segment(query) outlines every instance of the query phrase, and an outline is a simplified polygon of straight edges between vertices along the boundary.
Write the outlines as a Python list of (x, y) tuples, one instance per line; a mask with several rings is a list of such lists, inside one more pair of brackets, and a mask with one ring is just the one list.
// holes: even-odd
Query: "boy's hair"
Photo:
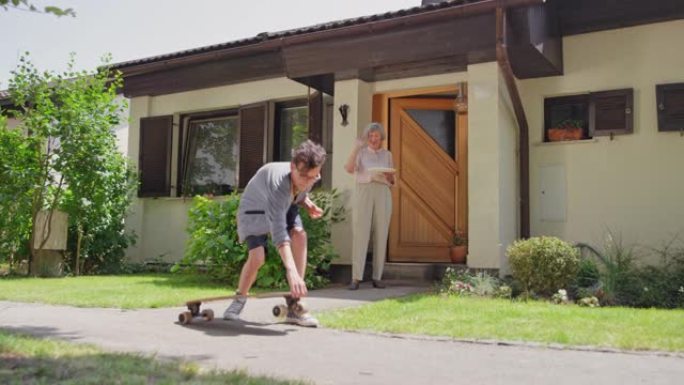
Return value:
[(292, 163), (294, 163), (297, 168), (303, 167), (304, 169), (309, 170), (323, 165), (327, 156), (326, 149), (310, 140), (306, 140), (297, 147), (292, 150)]

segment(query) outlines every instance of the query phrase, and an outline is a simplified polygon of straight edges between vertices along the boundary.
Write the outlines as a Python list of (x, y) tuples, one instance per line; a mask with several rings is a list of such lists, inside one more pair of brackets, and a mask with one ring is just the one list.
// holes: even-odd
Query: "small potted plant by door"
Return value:
[(456, 263), (461, 264), (465, 263), (467, 254), (467, 238), (465, 232), (457, 231), (453, 236), (452, 242), (452, 246), (450, 248), (450, 258), (452, 263)]
[(553, 127), (549, 128), (547, 132), (548, 140), (552, 142), (558, 141), (581, 140), (583, 137), (583, 132), (584, 120), (567, 119), (560, 122)]

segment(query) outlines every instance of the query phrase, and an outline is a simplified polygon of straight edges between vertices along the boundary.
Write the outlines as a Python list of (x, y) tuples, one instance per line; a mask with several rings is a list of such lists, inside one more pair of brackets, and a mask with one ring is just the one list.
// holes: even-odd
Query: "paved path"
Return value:
[[(270, 308), (282, 299), (249, 300), (243, 317), (255, 322), (242, 325), (219, 320), (182, 326), (173, 322), (183, 307), (131, 311), (17, 303), (0, 301), (0, 329), (94, 344), (110, 350), (149, 353), (162, 357), (180, 358), (194, 361), (206, 367), (225, 369), (243, 368), (254, 374), (262, 374), (285, 378), (309, 380), (316, 384), (550, 384), (558, 385), (599, 384), (681, 384), (684, 378), (684, 356), (663, 354), (606, 352), (545, 348), (527, 345), (459, 342), (446, 339), (396, 336), (344, 332), (323, 328), (311, 329), (279, 324), (258, 324), (270, 321)], [(387, 297), (404, 295), (424, 288), (397, 285), (384, 290), (365, 287), (353, 293), (342, 288), (316, 291), (306, 300), (313, 310), (353, 306)], [(228, 302), (218, 302), (213, 307), (219, 317)]]

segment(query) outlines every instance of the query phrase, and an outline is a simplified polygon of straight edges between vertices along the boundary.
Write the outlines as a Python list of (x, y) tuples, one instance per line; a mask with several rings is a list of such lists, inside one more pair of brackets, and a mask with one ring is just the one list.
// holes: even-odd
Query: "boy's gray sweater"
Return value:
[(252, 235), (257, 236), (271, 233), (272, 243), (277, 246), (284, 242), (290, 241), (286, 221), (286, 214), (291, 205), (302, 203), (306, 197), (308, 192), (299, 193), (293, 200), (291, 193), (290, 162), (276, 162), (266, 164), (260, 168), (248, 183), (241, 197), (238, 213), (238, 233), (240, 241), (244, 241), (246, 237)]

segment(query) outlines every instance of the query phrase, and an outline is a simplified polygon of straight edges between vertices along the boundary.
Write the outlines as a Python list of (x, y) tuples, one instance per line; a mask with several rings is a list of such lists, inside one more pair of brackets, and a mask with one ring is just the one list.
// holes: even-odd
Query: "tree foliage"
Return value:
[(6, 119), (0, 115), (0, 181), (0, 238), (0, 261), (7, 260), (12, 268), (13, 267), (16, 255), (26, 254), (26, 249), (31, 227), (31, 197), (39, 165), (36, 149), (35, 138), (25, 136), (20, 130), (7, 128)]
[(70, 16), (75, 17), (76, 15), (73, 9), (69, 8), (62, 8), (54, 6), (46, 6), (41, 9), (32, 3), (27, 0), (0, 0), (0, 5), (4, 10), (8, 10), (11, 8), (27, 11), (34, 12), (42, 12), (48, 14), (52, 14), (58, 16)]
[[(134, 177), (124, 156), (117, 150), (113, 127), (120, 123), (126, 104), (117, 98), (117, 88), (121, 86), (121, 76), (103, 69), (94, 73), (75, 72), (73, 55), (65, 73), (57, 74), (49, 71), (39, 72), (25, 55), (12, 75), (9, 92), (16, 110), (10, 112), (19, 122), (20, 135), (13, 140), (24, 143), (27, 154), (19, 153), (9, 158), (3, 158), (3, 169), (19, 167), (28, 162), (33, 165), (22, 174), (12, 174), (18, 183), (27, 188), (22, 195), (17, 188), (12, 195), (1, 195), (2, 205), (20, 201), (30, 207), (30, 225), (34, 225), (37, 213), (41, 210), (51, 211), (57, 209), (64, 211), (69, 215), (69, 254), (73, 260), (74, 271), (78, 273), (84, 259), (90, 269), (118, 263), (123, 257), (123, 251), (133, 240), (123, 232), (123, 221), (135, 186)], [(36, 253), (33, 240), (29, 239), (31, 255)]]

